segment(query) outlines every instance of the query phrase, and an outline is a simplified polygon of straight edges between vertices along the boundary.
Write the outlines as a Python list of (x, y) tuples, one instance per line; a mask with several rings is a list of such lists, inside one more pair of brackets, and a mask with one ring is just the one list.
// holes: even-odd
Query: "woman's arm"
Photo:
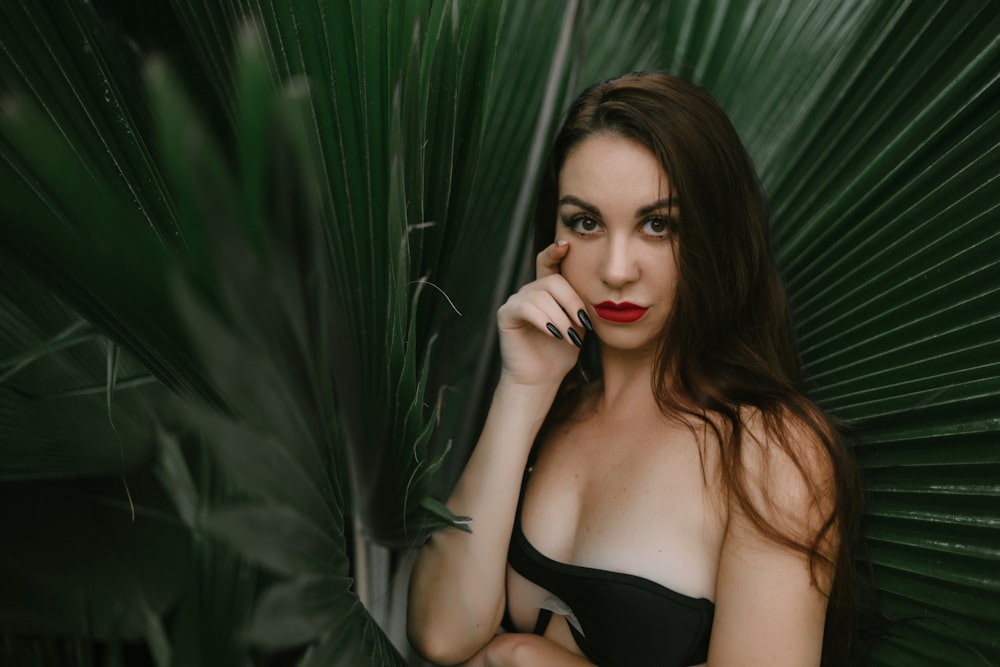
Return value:
[(434, 534), (420, 552), (411, 577), (408, 617), (408, 633), (411, 643), (425, 658), (439, 664), (454, 664), (467, 658), (487, 643), (499, 627), (504, 612), (506, 559), (522, 475), (532, 441), (555, 394), (555, 388), (532, 389), (501, 379), (495, 392), (485, 426), (474, 451), (448, 503), (454, 513), (472, 517), (470, 534), (454, 529), (447, 529)]
[[(412, 645), (427, 659), (444, 665), (465, 661), (489, 643), (501, 623), (505, 605), (506, 559), (522, 478), (529, 451), (562, 380), (575, 363), (579, 352), (566, 332), (571, 325), (582, 331), (578, 319), (572, 319), (565, 313), (576, 313), (584, 306), (557, 270), (570, 247), (554, 244), (538, 255), (538, 275), (543, 276), (515, 293), (498, 311), (502, 364), (501, 374), (481, 437), (447, 504), (453, 513), (472, 517), (471, 534), (450, 528), (434, 534), (419, 554), (411, 577), (407, 630)], [(559, 339), (549, 331), (549, 323), (562, 333)]]
[[(780, 544), (763, 534), (750, 517), (734, 501), (730, 508), (730, 518), (722, 549), (717, 579), (716, 608), (708, 658), (708, 667), (807, 667), (820, 665), (830, 577), (828, 571), (819, 566), (813, 571), (805, 553)], [(762, 518), (784, 534), (808, 544), (814, 540), (833, 505), (834, 499), (827, 483), (831, 469), (825, 452), (812, 433), (805, 428), (790, 429), (791, 445), (802, 466), (797, 466), (786, 452), (760, 438), (747, 443), (744, 459), (750, 494)], [(822, 545), (822, 552), (831, 558), (836, 554), (836, 545), (827, 540)]]

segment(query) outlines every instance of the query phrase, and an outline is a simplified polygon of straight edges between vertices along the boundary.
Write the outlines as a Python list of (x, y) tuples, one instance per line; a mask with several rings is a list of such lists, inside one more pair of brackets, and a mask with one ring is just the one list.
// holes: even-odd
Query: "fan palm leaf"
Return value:
[(862, 2), (672, 3), (671, 36), (663, 42), (666, 57), (710, 89), (728, 110), (754, 156), (772, 204), (776, 247), (797, 309), (803, 357), (818, 399), (856, 429), (868, 493), (865, 534), (881, 608), (891, 621), (874, 654), (876, 665), (988, 665), (1000, 660), (997, 562), (1000, 557), (997, 438), (1000, 292), (1000, 236), (997, 232), (997, 149), (1000, 144), (1000, 110), (997, 106), (1000, 12), (991, 2), (885, 3)]

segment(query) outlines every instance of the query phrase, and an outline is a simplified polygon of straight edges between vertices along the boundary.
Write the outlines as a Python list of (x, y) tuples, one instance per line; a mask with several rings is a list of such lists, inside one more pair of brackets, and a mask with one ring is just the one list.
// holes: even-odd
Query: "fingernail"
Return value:
[(558, 246), (564, 246), (568, 244), (568, 241), (564, 240), (560, 239), (562, 240), (558, 240), (554, 243)]
[(577, 314), (579, 320), (588, 331), (594, 331), (592, 324), (585, 310), (580, 309)]
[(570, 328), (566, 331), (570, 339), (578, 348), (582, 348), (582, 342), (579, 336), (574, 329)]
[(562, 340), (563, 336), (557, 328), (551, 323), (547, 323), (546, 326), (547, 330), (557, 339)]

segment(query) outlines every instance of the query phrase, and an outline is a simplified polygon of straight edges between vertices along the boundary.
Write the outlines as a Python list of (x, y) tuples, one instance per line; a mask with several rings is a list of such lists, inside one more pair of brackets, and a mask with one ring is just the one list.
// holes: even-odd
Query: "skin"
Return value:
[[(517, 629), (530, 630), (546, 592), (508, 568), (506, 558), (522, 476), (530, 448), (561, 381), (577, 360), (578, 350), (566, 334), (569, 328), (600, 339), (604, 379), (590, 388), (574, 415), (544, 441), (527, 484), (522, 515), (525, 536), (540, 552), (557, 561), (640, 575), (687, 595), (714, 600), (716, 612), (707, 665), (714, 666), (818, 666), (827, 600), (812, 581), (806, 559), (766, 538), (720, 494), (715, 443), (660, 413), (650, 385), (657, 340), (671, 312), (678, 270), (672, 232), (682, 220), (682, 203), (673, 201), (669, 180), (656, 158), (642, 144), (614, 135), (596, 135), (584, 140), (568, 154), (559, 178), (560, 204), (556, 241), (537, 256), (537, 278), (510, 298), (497, 312), (503, 368), (484, 430), (448, 504), (455, 513), (474, 517), (472, 536), (452, 529), (435, 534), (419, 554), (411, 581), (408, 634), (416, 648), (432, 662), (471, 666), (587, 665), (561, 616), (554, 615), (543, 638), (521, 632), (495, 635), (507, 605)], [(773, 503), (760, 499), (760, 509), (777, 527), (804, 535), (815, 533), (825, 507), (813, 507), (800, 471), (768, 444), (751, 413), (745, 419), (749, 435), (744, 461), (752, 490), (768, 489)], [(627, 301), (649, 308), (639, 321), (623, 325), (600, 319), (594, 304)], [(792, 424), (812, 476), (827, 474), (807, 431)], [(595, 331), (587, 334), (577, 311), (587, 313)], [(564, 335), (560, 341), (546, 329), (550, 322)]]

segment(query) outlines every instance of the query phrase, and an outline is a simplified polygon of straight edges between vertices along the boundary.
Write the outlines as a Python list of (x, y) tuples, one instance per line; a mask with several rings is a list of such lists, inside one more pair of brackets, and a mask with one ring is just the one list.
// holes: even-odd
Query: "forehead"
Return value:
[(656, 156), (647, 148), (636, 140), (612, 134), (597, 134), (585, 139), (571, 149), (564, 161), (559, 177), (559, 196), (572, 195), (600, 204), (643, 205), (673, 195), (669, 179)]

